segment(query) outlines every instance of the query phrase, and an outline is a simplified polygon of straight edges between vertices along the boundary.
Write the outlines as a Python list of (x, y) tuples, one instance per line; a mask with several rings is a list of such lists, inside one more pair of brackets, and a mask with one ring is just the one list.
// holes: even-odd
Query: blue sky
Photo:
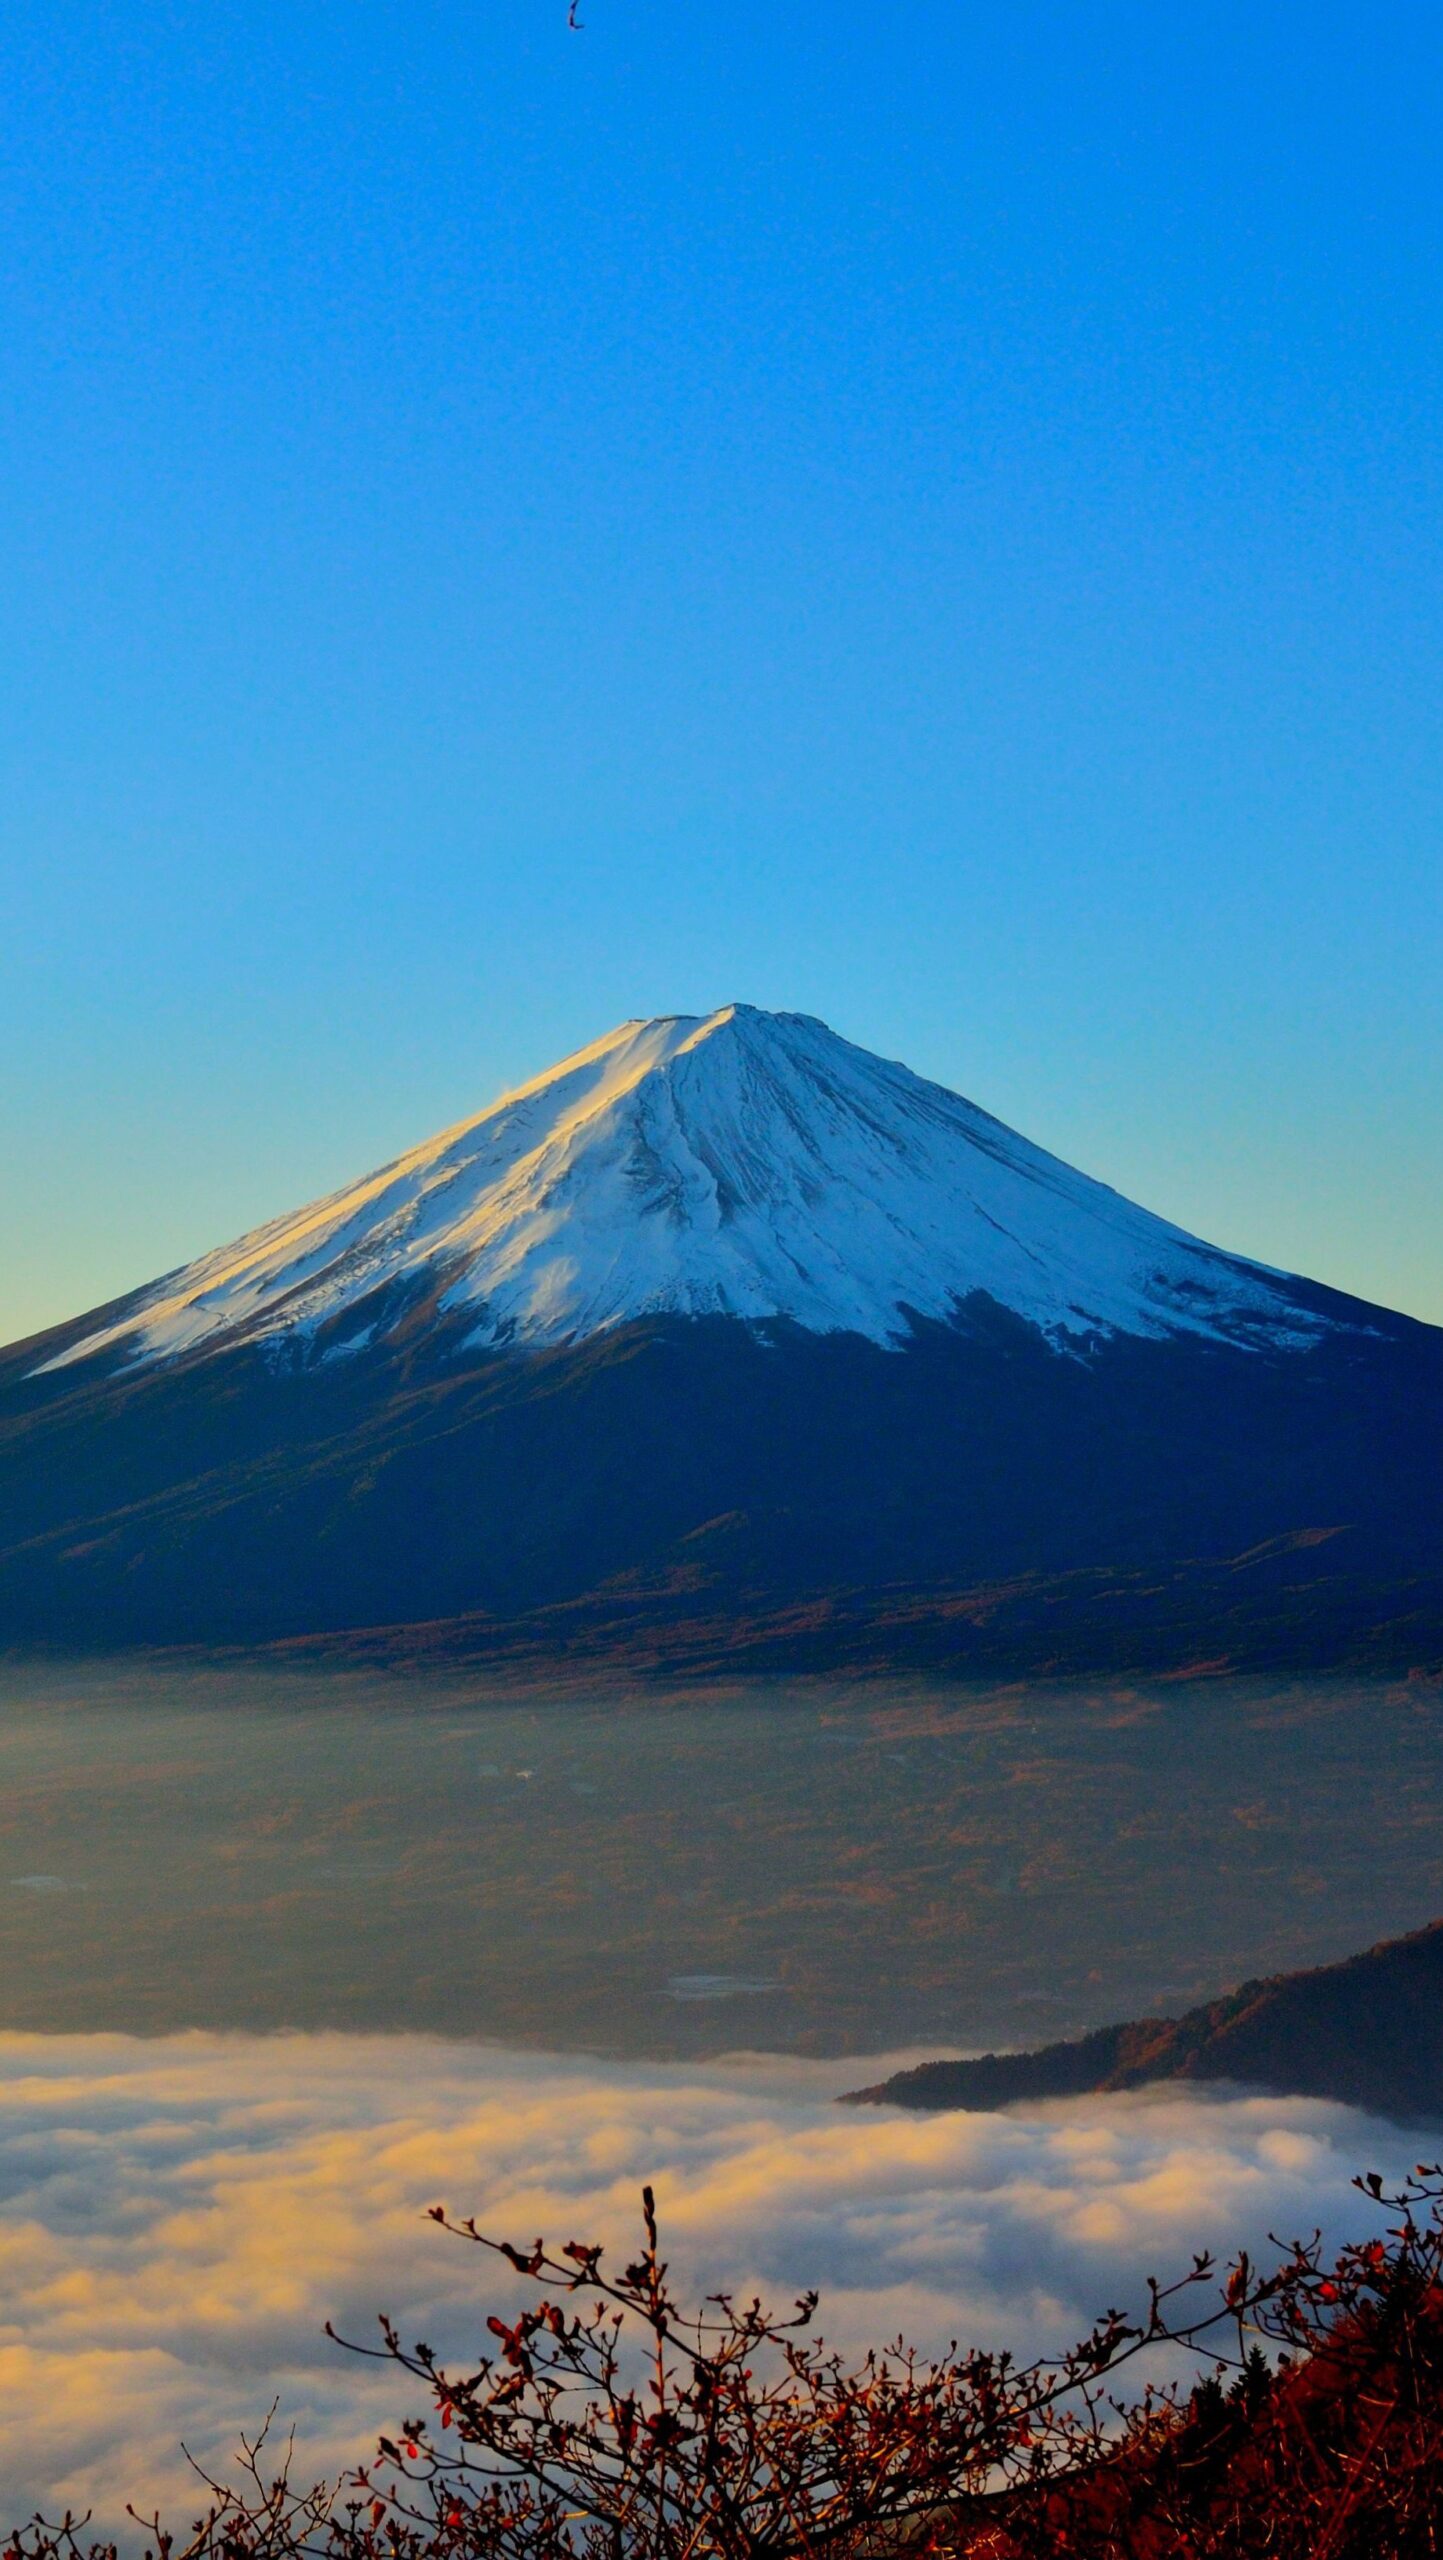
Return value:
[(56, 1320), (355, 1174), (625, 1016), (745, 1000), (804, 1009), (956, 1086), (1080, 1164), (1213, 1239), (1443, 1320), (1438, 1092), (1443, 1081), (1443, 473), (1439, 440), (1443, 24), (1434, 8), (840, 0), (828, 9), (587, 0), (576, 36), (561, 0), (314, 0), (292, 11), (243, 0), (11, 0), (0, 20), (0, 1336)]

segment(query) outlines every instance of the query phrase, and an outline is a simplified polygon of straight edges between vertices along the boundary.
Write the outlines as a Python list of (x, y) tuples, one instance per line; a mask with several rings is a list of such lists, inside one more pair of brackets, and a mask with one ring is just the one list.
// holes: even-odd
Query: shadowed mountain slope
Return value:
[(674, 1671), (916, 1663), (951, 1670), (1430, 1662), (1443, 1654), (1443, 1333), (1203, 1246), (1045, 1154), (963, 1101), (800, 1018), (733, 1008), (624, 1029), (368, 1180), (0, 1357), (0, 1642), (68, 1646), (365, 1637), (373, 1651), (461, 1651), (480, 1661), (598, 1660)]
[(1331, 2099), (1405, 2119), (1443, 2117), (1443, 1927), (1443, 1921), (1334, 1965), (1250, 1982), (1175, 2019), (1141, 2019), (1029, 2052), (922, 2065), (849, 2097), (848, 2103), (884, 2103), (919, 2109), (993, 2109), (1017, 2102), (1135, 2088), (1163, 2081), (1227, 2081), (1287, 2094)]

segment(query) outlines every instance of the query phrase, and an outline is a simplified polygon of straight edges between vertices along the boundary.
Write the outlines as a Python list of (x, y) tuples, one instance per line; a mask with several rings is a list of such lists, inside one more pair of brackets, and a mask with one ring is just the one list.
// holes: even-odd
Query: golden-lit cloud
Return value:
[(878, 2067), (762, 2060), (707, 2066), (610, 2065), (414, 2038), (189, 2035), (149, 2041), (112, 2037), (0, 2038), (0, 2523), (42, 2501), (116, 2514), (125, 2497), (192, 2499), (178, 2445), (216, 2465), (276, 2396), (310, 2473), (340, 2468), (406, 2409), (391, 2377), (328, 2343), (324, 2321), (366, 2338), (382, 2306), (448, 2352), (463, 2351), (505, 2289), (490, 2263), (424, 2221), (425, 2206), (441, 2200), (511, 2235), (631, 2237), (642, 2180), (656, 2182), (672, 2258), (688, 2283), (752, 2282), (777, 2298), (819, 2283), (827, 2336), (852, 2346), (903, 2329), (927, 2344), (955, 2335), (1035, 2347), (1064, 2344), (1104, 2303), (1137, 2297), (1145, 2271), (1171, 2272), (1198, 2246), (1266, 2245), (1266, 2234), (1358, 2220), (1350, 2173), (1407, 2162), (1407, 2137), (1338, 2108), (1307, 2101), (1152, 2095), (1054, 2105), (1025, 2116), (916, 2116), (836, 2107), (835, 2093)]

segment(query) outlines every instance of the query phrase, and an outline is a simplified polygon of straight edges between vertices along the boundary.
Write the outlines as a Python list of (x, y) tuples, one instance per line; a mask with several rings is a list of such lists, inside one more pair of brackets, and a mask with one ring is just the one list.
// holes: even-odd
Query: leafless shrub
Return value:
[[(956, 2346), (930, 2360), (900, 2342), (849, 2364), (816, 2331), (810, 2293), (781, 2315), (724, 2293), (684, 2308), (661, 2255), (652, 2191), (643, 2191), (644, 2247), (618, 2269), (594, 2243), (518, 2246), (433, 2209), (433, 2220), (526, 2278), (535, 2293), (515, 2318), (490, 2317), (486, 2352), (459, 2373), (384, 2322), (374, 2356), (424, 2389), (429, 2411), (382, 2439), (372, 2464), (335, 2485), (294, 2486), (289, 2446), (272, 2474), (268, 2422), (225, 2483), (197, 2471), (209, 2502), (185, 2535), (139, 2515), (153, 2560), (843, 2560), (950, 2553), (988, 2560), (1230, 2560), (1413, 2560), (1438, 2553), (1443, 2502), (1443, 2171), (1423, 2168), (1395, 2195), (1368, 2177), (1360, 2189), (1397, 2221), (1325, 2264), (1319, 2239), (1286, 2247), (1266, 2274), (1241, 2257), (1223, 2274), (1204, 2255), (1172, 2286), (1153, 2286), (1141, 2320), (1111, 2310), (1065, 2355), (1028, 2362)], [(116, 2560), (115, 2546), (85, 2541), (86, 2520), (67, 2517), (14, 2532), (0, 2560)], [(1126, 2367), (1158, 2349), (1206, 2359), (1202, 2381), (1118, 2397)]]

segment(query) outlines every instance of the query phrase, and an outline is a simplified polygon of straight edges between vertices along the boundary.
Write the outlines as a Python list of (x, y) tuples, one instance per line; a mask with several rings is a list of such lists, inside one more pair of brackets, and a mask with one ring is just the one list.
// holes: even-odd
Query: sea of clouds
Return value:
[(1339, 2107), (1295, 2099), (1149, 2093), (992, 2116), (839, 2109), (835, 2096), (884, 2067), (747, 2057), (706, 2067), (602, 2064), (422, 2038), (195, 2034), (148, 2041), (114, 2036), (0, 2038), (0, 2523), (69, 2504), (116, 2520), (128, 2498), (197, 2511), (180, 2443), (215, 2468), (276, 2398), (308, 2476), (338, 2471), (420, 2402), (389, 2373), (330, 2344), (323, 2323), (374, 2340), (376, 2311), (461, 2356), (507, 2291), (492, 2261), (424, 2220), (438, 2201), (509, 2237), (633, 2239), (640, 2184), (654, 2181), (672, 2262), (689, 2285), (752, 2284), (775, 2300), (817, 2284), (827, 2338), (856, 2347), (904, 2332), (928, 2348), (958, 2338), (1034, 2351), (1066, 2345), (1105, 2304), (1138, 2302), (1146, 2272), (1179, 2273), (1195, 2248), (1266, 2250), (1267, 2235), (1367, 2227), (1351, 2174), (1411, 2164), (1418, 2139)]

